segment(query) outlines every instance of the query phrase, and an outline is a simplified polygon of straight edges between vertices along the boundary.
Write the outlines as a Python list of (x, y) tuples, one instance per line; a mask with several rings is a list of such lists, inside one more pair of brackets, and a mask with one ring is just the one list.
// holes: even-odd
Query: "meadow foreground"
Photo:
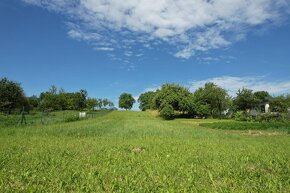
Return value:
[(0, 192), (289, 192), (290, 186), (290, 135), (284, 132), (266, 135), (242, 131), (219, 130), (199, 126), (200, 123), (209, 122), (218, 122), (219, 120), (206, 120), (178, 119), (171, 121), (165, 121), (147, 112), (122, 112), (116, 111), (102, 114), (94, 118), (77, 122), (53, 124), (44, 126), (40, 125), (20, 127), (0, 127)]

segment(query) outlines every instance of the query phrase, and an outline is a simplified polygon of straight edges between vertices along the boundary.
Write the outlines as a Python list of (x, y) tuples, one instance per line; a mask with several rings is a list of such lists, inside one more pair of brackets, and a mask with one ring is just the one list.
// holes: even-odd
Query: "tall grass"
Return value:
[[(79, 111), (68, 110), (66, 111), (58, 111), (46, 113), (37, 111), (33, 111), (25, 114), (26, 124), (29, 125), (47, 125), (65, 122), (71, 122), (81, 120), (85, 118), (79, 119)], [(21, 125), (20, 124), (21, 119), (21, 115), (20, 113), (16, 114), (1, 114), (0, 112), (0, 127), (17, 126)], [(87, 116), (86, 119), (104, 115), (110, 112), (109, 110), (104, 110), (100, 111), (95, 111), (87, 112)]]

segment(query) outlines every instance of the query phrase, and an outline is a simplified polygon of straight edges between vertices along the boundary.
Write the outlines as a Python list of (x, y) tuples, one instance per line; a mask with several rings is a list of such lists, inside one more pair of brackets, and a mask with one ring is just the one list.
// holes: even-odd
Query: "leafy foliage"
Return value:
[(40, 99), (36, 96), (34, 95), (30, 97), (27, 97), (27, 99), (29, 106), (29, 110), (37, 109), (39, 105), (40, 101)]
[(153, 107), (153, 99), (156, 93), (157, 92), (150, 91), (148, 92), (142, 93), (139, 97), (138, 99), (139, 105), (140, 110), (144, 111), (150, 109), (154, 108)]
[(122, 93), (119, 98), (119, 107), (127, 110), (132, 108), (134, 103), (135, 103), (135, 99), (133, 98), (131, 94), (127, 93)]
[(279, 96), (272, 98), (272, 100), (270, 102), (270, 107), (271, 111), (275, 112), (279, 112), (283, 113), (287, 112), (287, 109), (290, 108), (290, 101), (289, 103), (290, 96), (284, 97), (286, 96)]
[(204, 87), (199, 88), (194, 94), (194, 98), (196, 106), (196, 111), (198, 115), (202, 115), (205, 116), (210, 115), (214, 117), (220, 117), (223, 111), (227, 109), (229, 106), (230, 102), (230, 98), (226, 90), (214, 84), (215, 83), (206, 83)]
[(187, 89), (179, 85), (175, 84), (165, 84), (163, 85), (162, 85), (161, 89), (157, 91), (153, 99), (153, 103), (154, 107), (160, 111), (161, 111), (164, 106), (168, 104), (169, 105), (176, 111), (179, 111), (184, 113), (189, 112), (191, 107), (190, 103), (192, 102), (193, 98), (193, 96), (191, 92)]
[(236, 108), (238, 110), (247, 111), (245, 110), (255, 108), (259, 105), (260, 101), (259, 98), (257, 98), (254, 94), (252, 90), (243, 88), (244, 89), (239, 89), (237, 93), (237, 97), (233, 101)]
[(198, 101), (197, 100), (194, 104), (194, 112), (196, 113), (193, 113), (199, 117), (208, 117), (211, 113), (210, 105), (208, 104), (203, 103)]
[(57, 93), (57, 88), (53, 85), (49, 90), (49, 91), (41, 93), (40, 95), (40, 99), (39, 108), (42, 110), (48, 109), (59, 110), (81, 110), (85, 108), (86, 106), (87, 91), (83, 89), (82, 88), (79, 92), (71, 93), (65, 92), (64, 89), (60, 89)]
[(261, 103), (269, 102), (271, 99), (271, 98), (270, 94), (266, 91), (258, 91), (254, 93), (254, 95), (259, 101)]
[(108, 99), (104, 98), (106, 99), (100, 99), (99, 102), (100, 100), (102, 105), (101, 108), (105, 108), (105, 109), (109, 108), (110, 109), (114, 107), (114, 103)]
[(3, 78), (1, 79), (0, 80), (0, 110), (4, 111), (5, 112), (11, 113), (11, 111), (15, 109), (23, 106), (27, 104), (27, 101), (25, 97), (24, 92), (22, 88), (19, 83), (6, 79), (8, 78)]
[(167, 120), (171, 120), (174, 119), (174, 114), (175, 116), (174, 110), (172, 106), (166, 103), (162, 108), (160, 112), (161, 117), (162, 117)]
[(205, 86), (192, 93), (186, 88), (176, 84), (164, 84), (159, 91), (158, 89), (153, 99), (153, 106), (161, 112), (164, 105), (169, 104), (175, 111), (180, 112), (189, 116), (193, 116), (196, 115), (202, 117), (206, 117), (210, 115), (213, 116), (219, 116), (220, 118), (221, 113), (229, 107), (231, 103), (231, 99), (225, 90), (212, 83), (206, 83)]
[(98, 104), (98, 100), (95, 98), (88, 98), (86, 101), (86, 102), (88, 109), (93, 110), (94, 110), (94, 109)]

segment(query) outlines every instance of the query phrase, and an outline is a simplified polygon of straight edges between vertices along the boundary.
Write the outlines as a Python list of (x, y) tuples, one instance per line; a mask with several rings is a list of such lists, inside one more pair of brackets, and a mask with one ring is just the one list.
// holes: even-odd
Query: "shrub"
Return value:
[(238, 121), (247, 121), (247, 116), (246, 112), (242, 111), (237, 111), (234, 115), (234, 119)]
[(280, 121), (279, 115), (278, 114), (274, 114), (266, 113), (265, 114), (261, 114), (256, 117), (256, 121), (263, 122), (278, 121)]
[(170, 120), (174, 119), (174, 110), (172, 106), (166, 103), (163, 107), (160, 112), (161, 117), (162, 117), (166, 120)]

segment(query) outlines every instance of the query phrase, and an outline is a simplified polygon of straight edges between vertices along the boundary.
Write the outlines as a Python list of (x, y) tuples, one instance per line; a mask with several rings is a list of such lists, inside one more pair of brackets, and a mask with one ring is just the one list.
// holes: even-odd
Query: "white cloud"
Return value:
[(93, 49), (96, 49), (94, 50), (105, 51), (114, 51), (114, 48), (108, 47), (97, 47)]
[(97, 47), (101, 44), (108, 44), (116, 49), (120, 49), (124, 47), (134, 44), (141, 43), (146, 47), (150, 47), (160, 40), (175, 46), (178, 50), (174, 56), (184, 58), (189, 58), (197, 51), (206, 51), (210, 49), (215, 49), (228, 46), (235, 42), (245, 38), (252, 28), (278, 22), (284, 17), (289, 14), (289, 0), (157, 0), (67, 0), (23, 0), (24, 2), (58, 12), (67, 16), (69, 30), (68, 35), (72, 38), (86, 41)]
[(241, 77), (227, 76), (220, 76), (222, 77), (217, 77), (204, 80), (199, 80), (190, 82), (190, 90), (193, 91), (203, 86), (207, 82), (212, 82), (223, 88), (227, 90), (231, 96), (235, 96), (236, 92), (240, 89), (244, 87), (245, 88), (251, 89), (255, 91), (267, 91), (271, 94), (283, 94), (290, 93), (290, 80), (286, 81), (270, 81), (266, 79), (266, 76)]
[(193, 53), (192, 49), (188, 48), (186, 48), (184, 49), (179, 51), (173, 56), (180, 58), (188, 59), (189, 58), (193, 55)]

